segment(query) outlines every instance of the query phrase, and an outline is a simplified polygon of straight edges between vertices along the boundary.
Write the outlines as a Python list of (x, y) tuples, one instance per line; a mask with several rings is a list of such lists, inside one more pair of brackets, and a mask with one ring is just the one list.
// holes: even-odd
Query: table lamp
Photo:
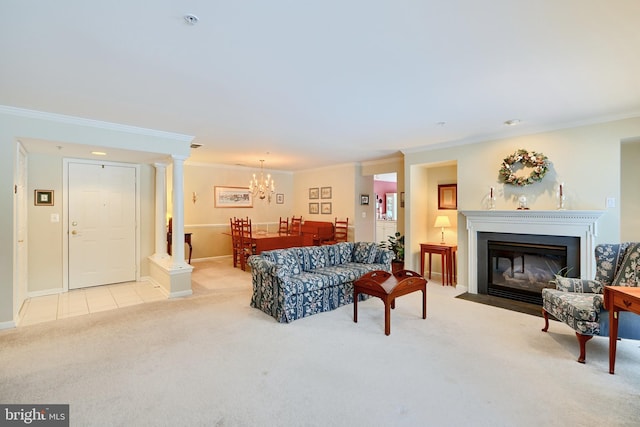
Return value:
[(441, 244), (445, 244), (444, 233), (444, 229), (445, 227), (449, 227), (451, 226), (449, 218), (446, 216), (437, 216), (435, 222), (434, 227), (440, 227), (441, 229), (441, 233), (442, 237), (441, 240)]

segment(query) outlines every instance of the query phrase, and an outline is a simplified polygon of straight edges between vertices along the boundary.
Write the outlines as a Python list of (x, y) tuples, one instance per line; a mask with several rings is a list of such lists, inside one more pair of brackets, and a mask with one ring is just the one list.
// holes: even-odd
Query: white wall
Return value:
[[(218, 186), (241, 187), (248, 188), (250, 179), (255, 172), (259, 178), (259, 168), (253, 168), (213, 164), (193, 164), (186, 162), (184, 169), (184, 186), (185, 198), (184, 202), (185, 232), (192, 232), (193, 258), (206, 258), (231, 254), (231, 240), (225, 233), (229, 232), (229, 218), (234, 217), (250, 217), (254, 230), (276, 231), (280, 217), (285, 218), (300, 214), (294, 211), (294, 200), (300, 196), (294, 193), (293, 173), (285, 171), (264, 170), (265, 176), (269, 172), (274, 180), (276, 193), (284, 195), (284, 204), (278, 204), (274, 195), (270, 204), (266, 200), (254, 199), (252, 208), (223, 208), (215, 207), (214, 198), (214, 188)], [(197, 201), (193, 203), (193, 192), (197, 193)]]
[(639, 189), (640, 185), (640, 142), (624, 143), (621, 148), (621, 196), (620, 200), (621, 222), (621, 241), (640, 241), (640, 193)]
[[(578, 127), (499, 140), (488, 141), (477, 144), (405, 153), (405, 168), (412, 171), (411, 182), (407, 182), (407, 192), (412, 197), (420, 192), (421, 180), (413, 180), (416, 166), (441, 162), (456, 161), (458, 170), (458, 210), (484, 209), (483, 202), (491, 186), (495, 186), (497, 194), (497, 209), (509, 210), (516, 209), (518, 195), (527, 194), (530, 208), (536, 210), (557, 209), (556, 188), (559, 182), (565, 182), (566, 209), (583, 210), (604, 210), (606, 197), (613, 197), (620, 202), (620, 142), (640, 135), (640, 117), (605, 123)], [(545, 153), (551, 162), (551, 169), (542, 182), (521, 188), (498, 184), (498, 170), (503, 159), (520, 148)], [(620, 203), (616, 207), (607, 209), (598, 225), (598, 242), (620, 242)], [(464, 218), (459, 217), (458, 228), (458, 280), (463, 286), (467, 276), (467, 247)], [(413, 253), (409, 259), (414, 263), (407, 268), (419, 268), (418, 259), (419, 243), (412, 234), (421, 228), (421, 215), (414, 213), (409, 216), (411, 235), (407, 235), (408, 250)]]
[[(162, 156), (176, 155), (188, 157), (191, 138), (186, 136), (46, 113), (0, 106), (0, 181), (5, 185), (0, 185), (0, 208), (3, 213), (0, 217), (0, 328), (13, 322), (14, 247), (16, 243), (14, 236), (14, 177), (16, 169), (15, 154), (17, 140), (22, 138), (49, 141), (53, 144), (68, 143), (90, 145), (152, 153)], [(46, 224), (41, 215), (50, 223), (46, 209), (34, 214), (38, 224), (33, 225), (35, 230), (43, 231), (44, 235), (39, 236), (36, 232), (29, 231), (29, 243), (34, 245), (35, 256), (29, 255), (29, 263), (41, 263), (49, 267), (48, 258), (61, 259), (62, 243), (59, 237), (62, 233)], [(53, 164), (62, 160), (51, 157), (50, 162), (44, 159), (34, 158), (34, 163), (44, 169), (40, 175), (32, 164), (28, 169), (28, 182), (29, 190), (33, 188), (29, 178), (32, 174), (39, 185), (49, 178), (45, 189), (62, 189), (61, 179), (56, 177), (61, 167)], [(153, 233), (147, 230), (154, 225), (153, 209), (148, 209), (151, 213), (142, 218), (143, 224), (140, 231), (153, 240)], [(147, 207), (154, 201), (153, 184), (147, 182), (142, 185), (143, 202)], [(143, 241), (141, 248), (141, 258), (153, 254), (153, 242)], [(41, 243), (33, 240), (39, 238), (46, 239), (47, 236), (58, 240), (48, 241), (49, 249), (44, 254)], [(49, 289), (57, 289), (61, 287), (55, 268)], [(41, 276), (36, 286), (40, 289), (44, 286)], [(30, 273), (34, 274), (34, 266), (29, 265)], [(61, 200), (61, 193), (56, 192), (56, 199)], [(29, 213), (31, 219), (33, 211)]]

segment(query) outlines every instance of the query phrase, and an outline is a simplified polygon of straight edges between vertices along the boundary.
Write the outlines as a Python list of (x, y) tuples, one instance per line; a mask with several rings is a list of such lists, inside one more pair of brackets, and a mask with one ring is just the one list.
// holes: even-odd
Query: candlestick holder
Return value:
[(496, 206), (496, 197), (494, 196), (490, 196), (488, 199), (488, 205), (487, 205), (489, 210), (495, 210)]
[(565, 210), (565, 196), (559, 194), (558, 197), (558, 205), (557, 209), (560, 210)]

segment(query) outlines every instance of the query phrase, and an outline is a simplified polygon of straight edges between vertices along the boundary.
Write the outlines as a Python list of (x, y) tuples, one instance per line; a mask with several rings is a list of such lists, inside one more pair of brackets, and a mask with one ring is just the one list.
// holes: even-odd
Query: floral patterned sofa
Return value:
[(343, 242), (332, 245), (301, 247), (265, 251), (258, 255), (250, 256), (248, 263), (252, 270), (253, 290), (251, 305), (274, 317), (278, 322), (287, 323), (303, 317), (331, 310), (353, 302), (353, 281), (370, 271), (377, 270), (391, 271), (391, 262), (394, 255), (390, 250), (384, 249), (372, 242)]
[[(585, 343), (594, 336), (609, 336), (609, 314), (604, 308), (603, 290), (605, 286), (640, 286), (640, 243), (627, 242), (618, 244), (600, 244), (595, 247), (596, 275), (594, 280), (571, 278), (556, 276), (555, 281), (556, 289), (546, 288), (542, 290), (543, 306), (543, 314), (545, 321), (544, 333), (548, 330), (549, 323), (548, 319), (549, 314), (568, 325), (575, 330), (580, 346), (580, 354), (577, 362), (584, 363), (586, 356)], [(619, 319), (619, 338), (640, 339), (640, 316), (629, 312), (621, 312)]]

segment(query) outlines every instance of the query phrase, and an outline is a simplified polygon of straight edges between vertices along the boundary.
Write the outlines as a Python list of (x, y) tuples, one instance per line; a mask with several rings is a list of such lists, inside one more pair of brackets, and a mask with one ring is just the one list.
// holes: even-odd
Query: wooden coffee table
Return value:
[(380, 298), (384, 302), (385, 308), (385, 335), (390, 335), (390, 309), (395, 308), (395, 298), (417, 291), (422, 291), (423, 297), (423, 309), (422, 318), (426, 320), (426, 288), (427, 280), (417, 273), (410, 270), (401, 270), (392, 274), (388, 272), (380, 270), (375, 270), (364, 275), (354, 282), (354, 322), (357, 322), (358, 295), (362, 293)]

